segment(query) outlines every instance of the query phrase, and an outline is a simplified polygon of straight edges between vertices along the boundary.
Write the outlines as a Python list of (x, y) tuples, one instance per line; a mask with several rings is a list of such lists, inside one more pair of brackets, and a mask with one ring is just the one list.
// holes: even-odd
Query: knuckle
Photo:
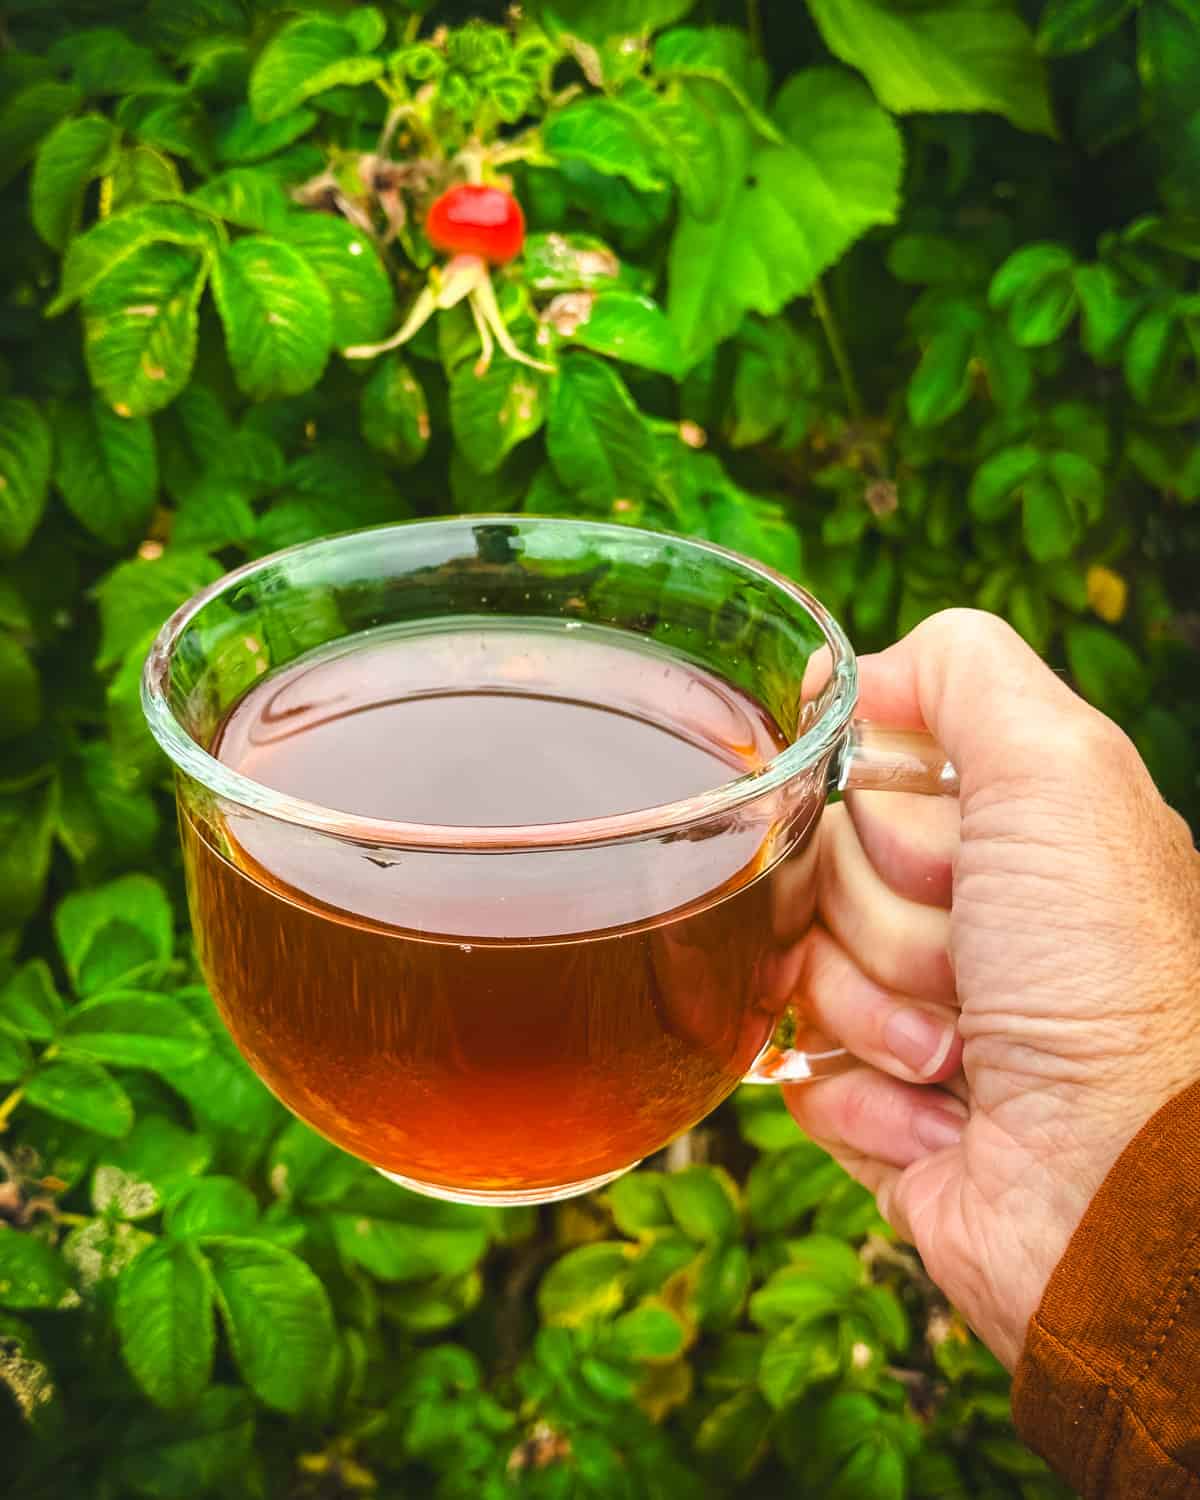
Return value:
[(916, 632), (934, 637), (938, 642), (969, 654), (980, 652), (1010, 651), (1016, 646), (1026, 655), (1030, 649), (1019, 634), (1002, 618), (986, 611), (963, 607), (956, 607), (941, 611), (929, 618), (916, 628)]

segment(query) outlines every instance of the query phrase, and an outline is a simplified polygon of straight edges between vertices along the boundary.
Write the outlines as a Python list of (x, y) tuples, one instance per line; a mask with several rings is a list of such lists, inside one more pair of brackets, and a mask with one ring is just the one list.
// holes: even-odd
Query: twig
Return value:
[(862, 404), (847, 350), (838, 325), (826, 296), (822, 282), (818, 279), (814, 284), (811, 293), (815, 310), (824, 330), (840, 379), (851, 417), (856, 421), (861, 420), (863, 413)]

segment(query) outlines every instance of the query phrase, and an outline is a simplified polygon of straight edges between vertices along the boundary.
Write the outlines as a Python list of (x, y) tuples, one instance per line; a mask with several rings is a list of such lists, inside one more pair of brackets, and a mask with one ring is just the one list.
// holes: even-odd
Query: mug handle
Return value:
[[(957, 796), (960, 790), (958, 772), (933, 737), (923, 732), (891, 730), (863, 720), (855, 720), (835, 761), (833, 786), (838, 790), (886, 790), (937, 796)], [(789, 1009), (743, 1082), (761, 1084), (807, 1081), (841, 1072), (856, 1061), (844, 1048), (830, 1048), (824, 1038), (814, 1038), (814, 1049), (807, 1048), (795, 1014)]]

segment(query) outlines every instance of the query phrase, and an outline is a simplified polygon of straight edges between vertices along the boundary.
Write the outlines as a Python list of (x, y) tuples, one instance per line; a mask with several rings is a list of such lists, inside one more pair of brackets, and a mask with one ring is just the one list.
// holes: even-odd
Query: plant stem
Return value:
[(0, 1133), (7, 1129), (9, 1118), (23, 1097), (24, 1093), (24, 1086), (22, 1085), (13, 1089), (0, 1104)]
[(746, 24), (752, 52), (757, 56), (764, 56), (763, 32), (760, 7), (760, 0), (746, 0)]
[(856, 421), (861, 420), (863, 413), (862, 403), (846, 347), (841, 332), (825, 294), (823, 285), (819, 279), (814, 284), (811, 293), (815, 310), (821, 323), (834, 360), (852, 419)]

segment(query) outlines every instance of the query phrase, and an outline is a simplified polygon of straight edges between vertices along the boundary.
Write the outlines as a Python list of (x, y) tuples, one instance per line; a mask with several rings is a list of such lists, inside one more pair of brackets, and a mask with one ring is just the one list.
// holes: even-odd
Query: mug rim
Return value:
[[(152, 735), (176, 769), (225, 802), (314, 831), (361, 844), (452, 852), (526, 852), (614, 843), (668, 832), (729, 812), (780, 787), (833, 751), (849, 725), (858, 694), (857, 661), (844, 630), (820, 601), (806, 589), (766, 565), (714, 543), (670, 532), (577, 518), (491, 513), (416, 519), (334, 533), (283, 548), (231, 570), (189, 598), (163, 624), (146, 657), (141, 678), (141, 705)], [(761, 767), (693, 796), (626, 812), (569, 821), (519, 825), (477, 826), (410, 822), (352, 814), (280, 792), (227, 766), (192, 737), (172, 711), (167, 692), (173, 652), (188, 625), (211, 601), (285, 558), (331, 550), (353, 538), (382, 537), (413, 529), (466, 530), (493, 523), (545, 525), (632, 541), (676, 544), (730, 564), (801, 606), (819, 628), (831, 657), (830, 693), (826, 707), (798, 738)]]

